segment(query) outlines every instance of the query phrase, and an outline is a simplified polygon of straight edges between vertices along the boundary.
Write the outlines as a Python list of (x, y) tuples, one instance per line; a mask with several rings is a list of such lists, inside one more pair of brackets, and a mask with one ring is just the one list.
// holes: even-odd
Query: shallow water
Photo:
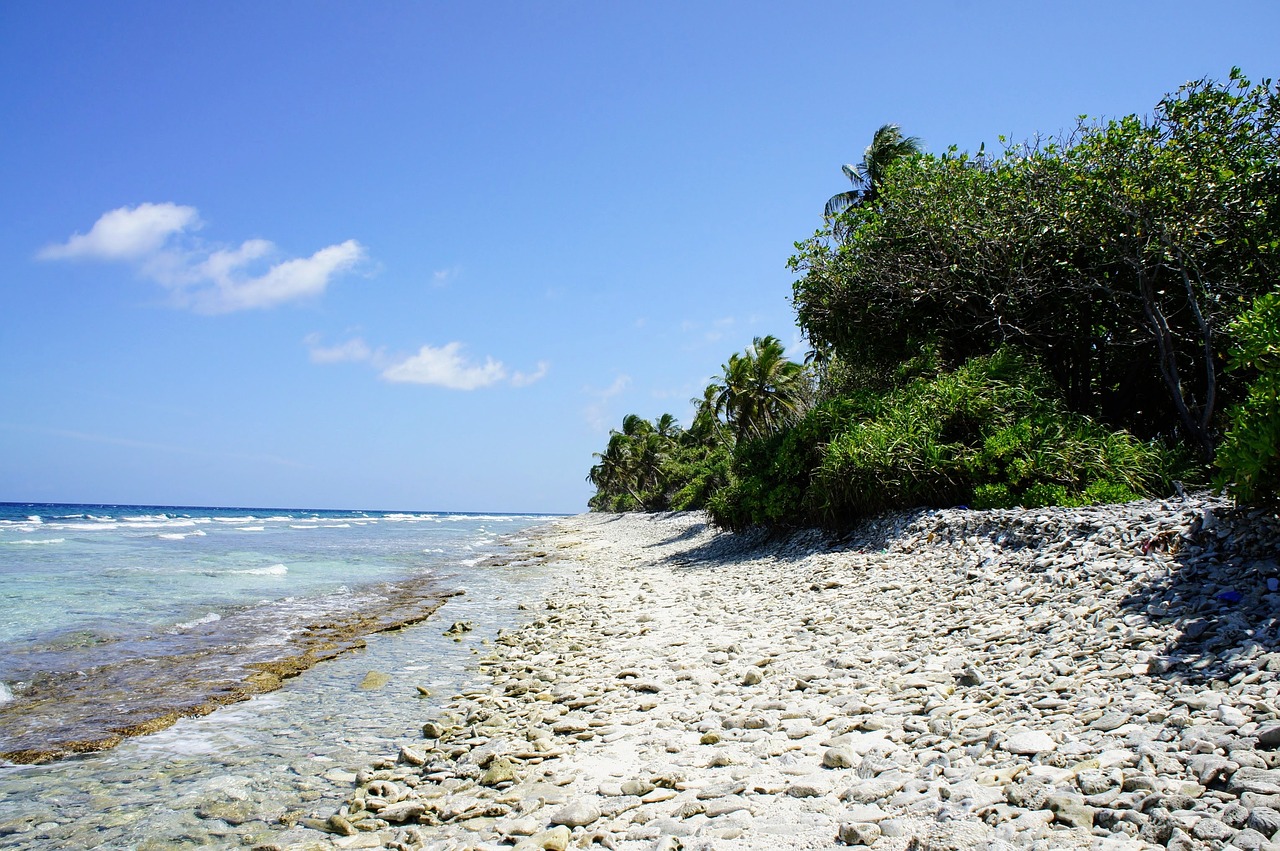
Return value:
[[(516, 564), (471, 566), (442, 581), (466, 589), (423, 623), (370, 637), (367, 647), (322, 663), (285, 683), (280, 690), (220, 709), (207, 716), (180, 720), (166, 731), (130, 739), (110, 751), (74, 757), (46, 765), (0, 767), (0, 848), (127, 848), (244, 847), (267, 841), (284, 828), (279, 819), (304, 815), (328, 816), (340, 805), (352, 788), (350, 773), (380, 757), (394, 757), (400, 746), (420, 739), (420, 729), (454, 694), (485, 682), (473, 664), (499, 630), (516, 627), (532, 614), (563, 566)], [(442, 634), (455, 621), (471, 621), (476, 628), (457, 641)], [(380, 688), (361, 688), (371, 670), (391, 676)], [(416, 686), (427, 687), (432, 696), (420, 698)]]
[(3, 505), (0, 514), (0, 753), (20, 763), (110, 746), (122, 737), (163, 727), (177, 714), (196, 714), (277, 687), (279, 679), (360, 644), (368, 634), (420, 620), (440, 602), (443, 574), (479, 560), (492, 549), (496, 536), (543, 521), (535, 516), (32, 505)]

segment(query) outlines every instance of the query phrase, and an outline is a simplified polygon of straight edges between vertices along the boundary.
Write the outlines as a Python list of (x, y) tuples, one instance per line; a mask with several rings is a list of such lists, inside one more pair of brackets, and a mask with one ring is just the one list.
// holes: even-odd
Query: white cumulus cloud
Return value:
[(543, 379), (551, 368), (548, 361), (538, 361), (534, 372), (517, 371), (510, 373), (502, 362), (487, 356), (483, 364), (468, 361), (462, 354), (463, 343), (451, 342), (439, 347), (428, 345), (421, 346), (416, 354), (398, 357), (388, 354), (384, 347), (372, 348), (362, 337), (356, 336), (335, 345), (325, 345), (317, 332), (304, 337), (312, 362), (323, 364), (347, 362), (364, 362), (378, 370), (381, 377), (389, 382), (429, 385), (458, 390), (472, 390), (494, 385), (505, 380), (512, 387), (525, 387)]
[(363, 246), (354, 239), (325, 247), (307, 257), (283, 258), (275, 245), (267, 239), (248, 239), (235, 248), (206, 244), (188, 234), (202, 225), (196, 208), (168, 203), (145, 203), (132, 207), (122, 207), (103, 214), (87, 234), (74, 233), (66, 242), (47, 246), (36, 255), (45, 260), (82, 259), (131, 262), (141, 275), (169, 289), (176, 304), (206, 313), (225, 313), (241, 310), (266, 308), (321, 295), (336, 276), (357, 266), (366, 256)]
[(271, 307), (287, 302), (315, 296), (323, 293), (334, 276), (355, 266), (365, 255), (363, 247), (354, 239), (319, 250), (309, 257), (291, 259), (274, 264), (263, 274), (255, 276), (245, 274), (243, 266), (272, 249), (265, 240), (251, 240), (234, 251), (215, 252), (201, 267), (210, 285), (197, 287), (190, 295), (194, 306), (205, 312), (221, 313), (239, 310)]
[(47, 246), (37, 254), (42, 259), (86, 259), (119, 260), (143, 257), (159, 250), (172, 235), (199, 227), (200, 223), (197, 210), (193, 207), (166, 203), (143, 203), (133, 208), (122, 207), (104, 213), (95, 223), (87, 234), (74, 233), (66, 242)]
[(380, 373), (387, 381), (433, 385), (453, 389), (470, 390), (488, 386), (503, 380), (507, 375), (506, 369), (501, 362), (487, 356), (483, 365), (472, 364), (465, 360), (460, 353), (462, 343), (452, 342), (440, 347), (425, 345), (420, 348), (417, 354), (390, 365)]

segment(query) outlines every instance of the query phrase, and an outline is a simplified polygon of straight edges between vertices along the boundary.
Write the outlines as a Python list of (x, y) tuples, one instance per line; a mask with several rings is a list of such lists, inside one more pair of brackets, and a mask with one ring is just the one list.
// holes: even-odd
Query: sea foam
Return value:
[(233, 573), (249, 575), (272, 576), (282, 576), (288, 574), (288, 568), (283, 564), (276, 564), (272, 566), (232, 571)]
[(204, 624), (220, 621), (222, 617), (217, 613), (211, 612), (201, 617), (187, 622), (175, 624), (175, 630), (186, 630)]

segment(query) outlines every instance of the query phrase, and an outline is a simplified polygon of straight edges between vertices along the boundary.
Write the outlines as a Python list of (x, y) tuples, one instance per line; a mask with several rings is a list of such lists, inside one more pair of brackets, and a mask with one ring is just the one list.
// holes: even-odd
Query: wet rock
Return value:
[(377, 817), (389, 822), (399, 823), (416, 819), (426, 812), (426, 806), (423, 802), (416, 800), (407, 800), (389, 804), (377, 811)]
[(417, 766), (425, 765), (427, 759), (426, 755), (422, 750), (406, 745), (401, 748), (399, 755), (399, 761), (405, 764)]
[(514, 782), (517, 778), (514, 763), (505, 757), (499, 757), (492, 760), (477, 782), (482, 786), (493, 787)]
[(348, 819), (338, 813), (330, 816), (327, 822), (328, 826), (334, 833), (344, 836), (350, 836), (354, 835), (358, 832)]
[(363, 690), (373, 690), (383, 687), (391, 681), (391, 676), (383, 672), (375, 671), (369, 671), (363, 678), (357, 687)]

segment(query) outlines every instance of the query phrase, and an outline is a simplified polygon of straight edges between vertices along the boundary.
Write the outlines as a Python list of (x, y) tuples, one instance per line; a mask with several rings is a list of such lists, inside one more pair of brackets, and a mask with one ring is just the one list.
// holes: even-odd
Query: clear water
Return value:
[[(313, 630), (335, 623), (376, 630), (389, 607), (408, 621), (440, 591), (465, 590), (424, 622), (391, 632), (359, 634), (355, 649), (320, 663), (271, 692), (92, 754), (74, 756), (43, 765), (0, 765), (0, 847), (198, 847), (255, 843), (279, 828), (281, 813), (336, 806), (351, 785), (335, 768), (354, 768), (391, 753), (448, 697), (476, 677), (471, 663), (484, 641), (526, 617), (519, 607), (539, 599), (558, 568), (519, 560), (523, 536), (549, 520), (544, 516), (25, 505), (2, 505), (0, 516), (0, 740), (18, 741), (33, 730), (47, 738), (87, 738), (74, 724), (102, 724), (102, 705), (133, 713), (138, 705), (111, 691), (154, 698), (166, 689), (198, 691), (239, 661), (286, 653)], [(60, 717), (63, 707), (38, 700), (44, 688), (85, 698), (84, 681), (93, 684), (85, 704), (99, 707), (98, 718)], [(200, 802), (229, 800), (254, 812), (237, 826), (200, 809)], [(441, 634), (455, 620), (473, 621), (478, 628), (459, 643)], [(365, 674), (376, 670), (391, 677), (386, 686), (368, 689)], [(175, 693), (155, 702), (172, 707), (193, 696)], [(416, 686), (427, 687), (435, 697), (419, 699)]]

